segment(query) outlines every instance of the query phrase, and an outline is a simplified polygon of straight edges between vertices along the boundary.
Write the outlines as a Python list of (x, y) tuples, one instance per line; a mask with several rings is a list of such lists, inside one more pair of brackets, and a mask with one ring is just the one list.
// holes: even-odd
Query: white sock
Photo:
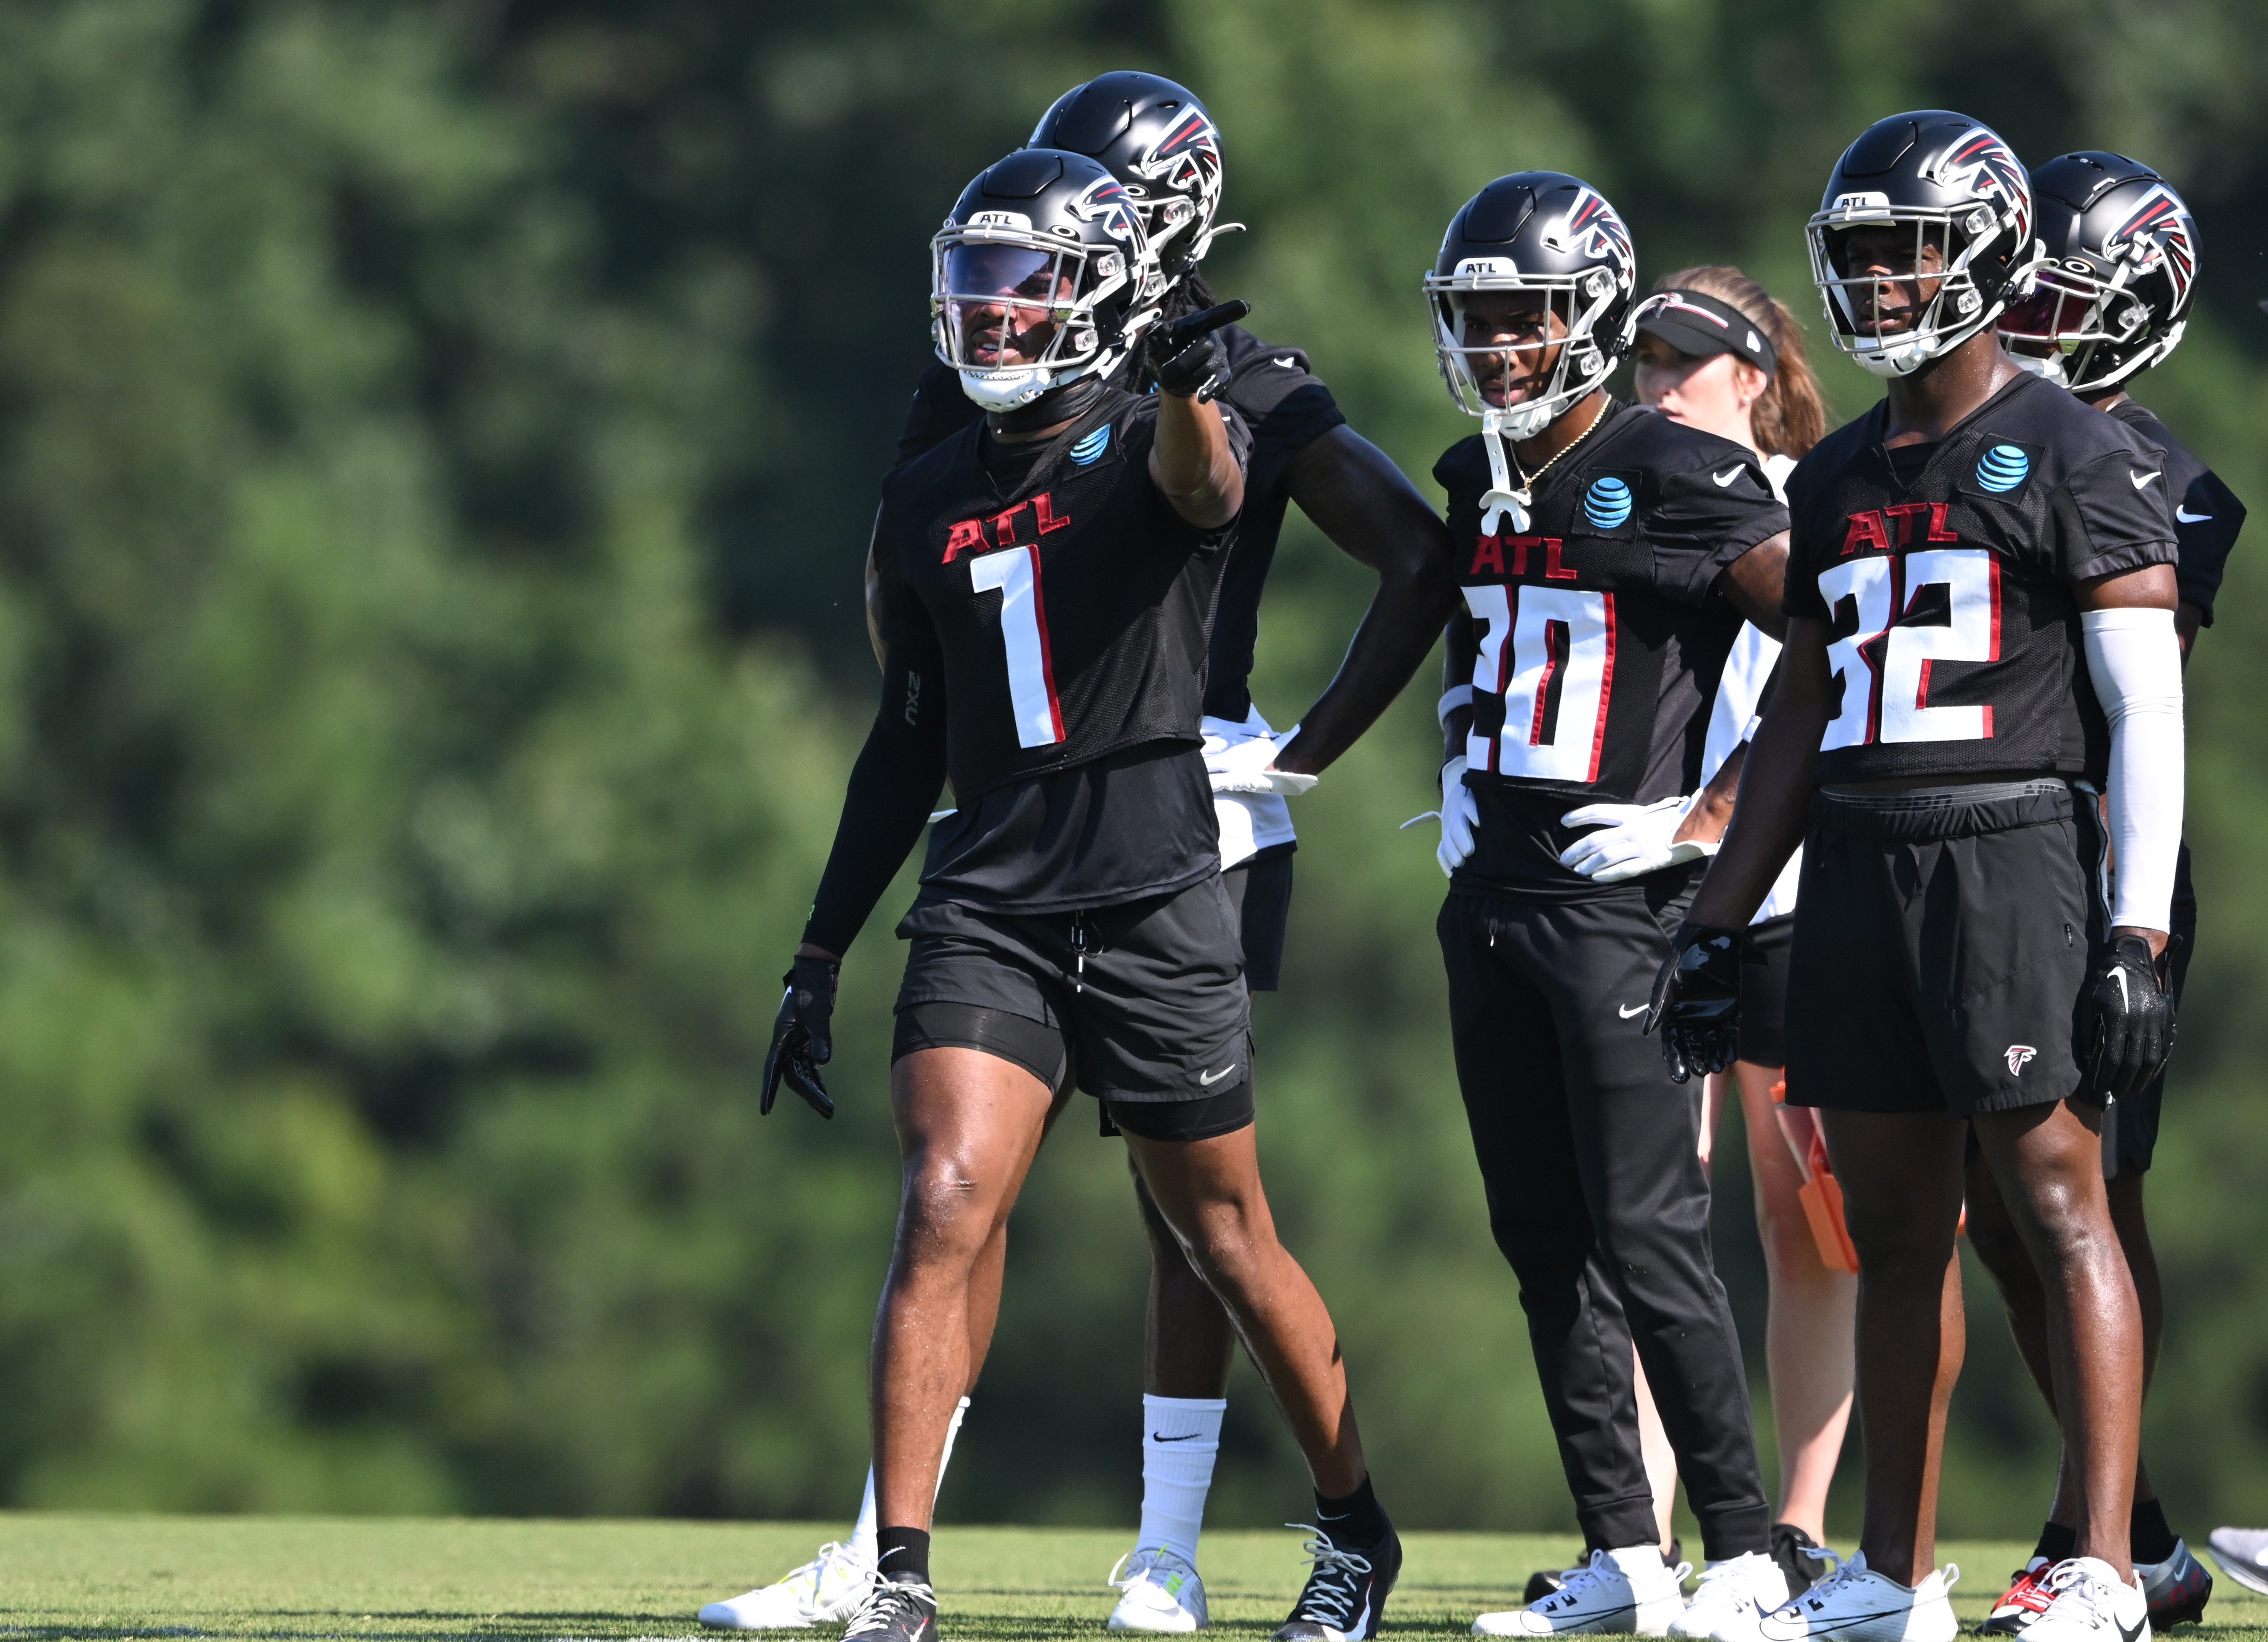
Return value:
[[(848, 1542), (848, 1550), (857, 1558), (871, 1565), (876, 1561), (878, 1525), (873, 1471), (870, 1464), (860, 1510)], [(966, 1395), (960, 1399), (948, 1427), (940, 1462), (938, 1485), (940, 1490), (956, 1439), (971, 1402)]]
[(1226, 1399), (1180, 1399), (1145, 1395), (1143, 1453), (1144, 1495), (1137, 1549), (1164, 1548), (1194, 1565), (1204, 1505), (1213, 1474)]

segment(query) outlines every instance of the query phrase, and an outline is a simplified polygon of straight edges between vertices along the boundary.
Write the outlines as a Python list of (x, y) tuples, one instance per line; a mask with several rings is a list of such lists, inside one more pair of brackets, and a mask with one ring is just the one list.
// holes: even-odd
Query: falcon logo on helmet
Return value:
[(1583, 186), (1557, 234), (1546, 234), (1544, 242), (1557, 248), (1573, 250), (1594, 261), (1617, 257), (1624, 262), (1633, 262), (1632, 244), (1629, 232), (1612, 206), (1593, 189)]
[(2179, 344), (2195, 295), (2200, 251), (2195, 221), (2177, 190), (2147, 166), (2116, 152), (2085, 151), (2058, 157), (2037, 168), (2030, 177), (2046, 260), (2033, 295), (2011, 306), (1997, 327), (2007, 352), (2023, 368), (2078, 392), (2093, 393), (2114, 387), (2167, 357)]
[(1114, 178), (1106, 178), (1092, 183), (1071, 205), (1071, 212), (1080, 220), (1098, 224), (1109, 237), (1132, 246), (1143, 238), (1139, 218), (1124, 188)]
[(1988, 129), (1978, 126), (1960, 138), (1926, 174), (1947, 187), (1989, 202), (1996, 198), (2004, 202), (2013, 238), (2021, 242), (2029, 238), (2032, 210), (2030, 189), (2025, 173), (2004, 141)]
[(1209, 205), (1219, 198), (1222, 170), (1219, 131), (1203, 108), (1193, 106), (1135, 162), (1144, 177)]
[(2161, 271), (2171, 287), (2173, 303), (2185, 309), (2195, 276), (2197, 260), (2187, 208), (2171, 188), (2161, 183), (2152, 188), (2127, 218), (2105, 239), (2102, 254), (2110, 260), (2130, 261), (2134, 277)]

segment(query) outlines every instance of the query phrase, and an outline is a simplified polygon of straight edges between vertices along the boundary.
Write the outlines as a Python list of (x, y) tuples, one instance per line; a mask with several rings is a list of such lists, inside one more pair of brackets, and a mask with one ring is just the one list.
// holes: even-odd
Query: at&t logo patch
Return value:
[(1068, 453), (1072, 463), (1081, 466), (1092, 465), (1104, 453), (1108, 443), (1110, 429), (1108, 423), (1074, 443)]
[(1584, 498), (1584, 509), (1587, 519), (1594, 528), (1604, 531), (1616, 529), (1628, 520), (1632, 512), (1632, 498), (1629, 485), (1621, 478), (1610, 475), (1599, 477), (1587, 490)]

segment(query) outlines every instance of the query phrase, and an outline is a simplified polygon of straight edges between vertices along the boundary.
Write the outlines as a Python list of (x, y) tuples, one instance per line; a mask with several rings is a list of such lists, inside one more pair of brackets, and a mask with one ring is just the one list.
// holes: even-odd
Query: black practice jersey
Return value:
[[(1063, 433), (1046, 442), (1001, 444), (976, 422), (887, 477), (873, 546), (879, 623), (886, 643), (882, 703), (858, 762), (805, 939), (838, 954), (849, 946), (912, 843), (949, 772), (958, 812), (932, 832), (923, 897), (1026, 912), (1107, 904), (1181, 887), (1219, 870), (1211, 792), (1197, 749), (1205, 645), (1229, 526), (1203, 531), (1181, 519), (1148, 476), (1158, 401), (1111, 393)], [(1241, 463), (1249, 447), (1247, 431), (1231, 410), (1224, 418)]]
[(2179, 556), (2177, 568), (2180, 600), (2200, 609), (2203, 627), (2213, 625), (2215, 599), (2223, 578), (2227, 562), (2246, 516), (2246, 508), (2221, 480), (2174, 438), (2153, 412), (2129, 398), (2109, 411), (2164, 460), (2166, 494), (2175, 505), (2174, 526)]
[[(1219, 332), (1227, 350), (1232, 375), (1219, 396), (1245, 420), (1252, 438), (1244, 504), (1223, 575), (1211, 642), (1204, 712), (1241, 723), (1251, 711), (1248, 681), (1254, 660), (1262, 594), (1290, 499), (1285, 475), (1299, 450), (1345, 420), (1326, 385), (1313, 374), (1302, 350), (1265, 343), (1239, 326)], [(981, 417), (982, 412), (963, 393), (955, 372), (934, 360), (922, 375), (897, 445), (897, 460), (906, 462)]]
[(1742, 619), (1717, 589), (1718, 578), (1736, 558), (1787, 527), (1787, 516), (1750, 450), (1644, 409), (1610, 401), (1601, 424), (1537, 482), (1527, 534), (1514, 534), (1507, 516), (1493, 534), (1482, 530), (1482, 502), (1491, 472), (1479, 434), (1454, 445), (1433, 469), (1447, 495), (1462, 590), (1478, 637), (1467, 784), (1475, 791), (1479, 818), (1475, 851), (1455, 874), (1456, 887), (1557, 899), (1642, 891), (1638, 886), (1602, 887), (1559, 865), (1557, 855), (1582, 832), (1560, 826), (1562, 814), (1591, 802), (1644, 803), (1690, 791), (1697, 784), (1712, 698)]
[(2108, 729), (2084, 671), (2076, 582), (2176, 560), (2162, 461), (2114, 421), (2040, 378), (2021, 374), (1956, 425), (1904, 483), (1882, 444), (1886, 401), (1830, 435), (1797, 466), (1788, 482), (1792, 532), (1785, 611), (1830, 623), (1834, 713), (1822, 739), (1816, 776), (1823, 784), (1999, 770), (2103, 777)]
[[(1230, 526), (1204, 532), (1181, 519), (1148, 475), (1157, 401), (1113, 392), (1068, 430), (1030, 452), (1005, 446), (1005, 462), (984, 460), (992, 441), (974, 423), (886, 478), (874, 549), (882, 637), (920, 669), (925, 659), (941, 679), (949, 702), (947, 767), (957, 801), (966, 805), (992, 789), (1154, 740), (1197, 746), (1206, 648)], [(1249, 438), (1233, 410), (1225, 418), (1241, 461)], [(1002, 469), (1019, 456), (1029, 466), (1004, 482)]]

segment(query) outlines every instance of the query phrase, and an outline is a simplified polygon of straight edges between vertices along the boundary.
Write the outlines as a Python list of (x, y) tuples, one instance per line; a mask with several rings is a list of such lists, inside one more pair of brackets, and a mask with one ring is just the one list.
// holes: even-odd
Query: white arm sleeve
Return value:
[(2081, 613), (2084, 650), (2094, 687), (2110, 725), (2109, 817), (2116, 873), (2112, 924), (2166, 931), (2183, 821), (2185, 760), (2181, 657), (2171, 610), (2122, 608)]

